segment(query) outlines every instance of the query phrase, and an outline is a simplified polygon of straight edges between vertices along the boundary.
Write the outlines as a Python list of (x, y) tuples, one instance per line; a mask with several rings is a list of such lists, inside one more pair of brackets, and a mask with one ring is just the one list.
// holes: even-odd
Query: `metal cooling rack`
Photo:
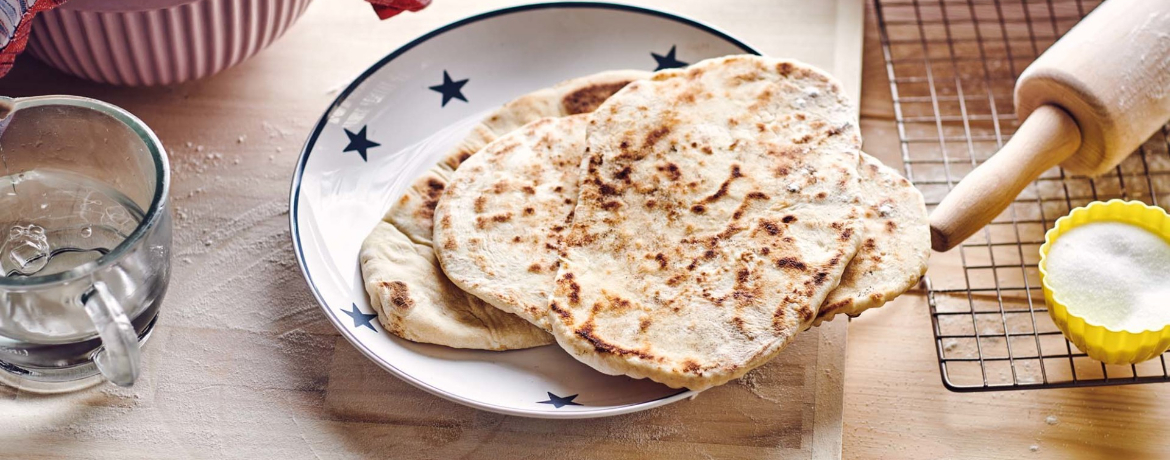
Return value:
[[(1060, 168), (1048, 171), (1034, 182), (993, 222), (949, 253), (935, 253), (925, 282), (943, 383), (954, 392), (1110, 385), (1170, 381), (1165, 356), (1133, 366), (1107, 366), (1086, 356), (1065, 340), (1049, 317), (1040, 286), (1037, 264), (1044, 233), (1056, 219), (1092, 201), (1119, 198), (1155, 204), (1170, 202), (1170, 124), (1154, 136), (1110, 174), (1092, 179), (1068, 175)], [(906, 176), (925, 194), (928, 210), (932, 210), (949, 190), (973, 168), (996, 152), (1018, 127), (1012, 96), (1015, 80), (1028, 64), (1102, 1), (1098, 0), (874, 0)]]

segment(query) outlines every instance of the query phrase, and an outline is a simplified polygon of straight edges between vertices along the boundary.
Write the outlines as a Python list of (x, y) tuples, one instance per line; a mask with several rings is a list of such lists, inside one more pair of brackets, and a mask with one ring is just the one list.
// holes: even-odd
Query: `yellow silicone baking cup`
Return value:
[(1170, 217), (1163, 209), (1136, 201), (1111, 200), (1107, 202), (1093, 202), (1086, 206), (1073, 209), (1070, 214), (1057, 220), (1054, 227), (1046, 233), (1044, 242), (1040, 249), (1040, 260), (1038, 265), (1044, 294), (1050, 316), (1067, 339), (1092, 358), (1108, 364), (1131, 364), (1145, 361), (1158, 356), (1170, 348), (1170, 324), (1158, 329), (1135, 332), (1113, 329), (1092, 323), (1083, 318), (1069, 313), (1066, 304), (1061, 301), (1059, 292), (1053, 292), (1047, 280), (1046, 257), (1050, 247), (1060, 236), (1081, 225), (1098, 222), (1124, 222), (1141, 227), (1170, 241)]

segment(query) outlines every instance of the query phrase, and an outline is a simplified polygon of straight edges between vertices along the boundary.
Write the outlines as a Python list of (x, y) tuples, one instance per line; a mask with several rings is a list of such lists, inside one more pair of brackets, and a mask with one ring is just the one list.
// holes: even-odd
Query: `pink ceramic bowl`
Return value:
[(120, 85), (166, 85), (208, 76), (241, 62), (267, 46), (283, 34), (302, 13), (311, 0), (72, 0), (61, 7), (36, 16), (28, 51), (38, 59), (66, 73), (99, 82)]

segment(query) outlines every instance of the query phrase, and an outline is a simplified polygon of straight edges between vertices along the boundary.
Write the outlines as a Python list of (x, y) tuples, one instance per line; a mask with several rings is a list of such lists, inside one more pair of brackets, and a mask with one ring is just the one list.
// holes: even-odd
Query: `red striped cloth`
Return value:
[(67, 0), (41, 0), (33, 2), (32, 0), (0, 0), (0, 77), (6, 75), (13, 65), (16, 58), (26, 47), (31, 27), (32, 19), (39, 12), (54, 8), (64, 3)]
[(416, 12), (424, 8), (430, 4), (432, 0), (366, 0), (373, 5), (374, 10), (380, 18), (384, 20), (406, 11)]
[[(54, 8), (68, 0), (0, 0), (0, 77), (6, 75), (13, 65), (17, 56), (25, 49), (29, 36), (32, 20), (37, 13)], [(384, 20), (406, 11), (416, 12), (431, 4), (431, 0), (366, 0), (371, 4), (378, 17)]]

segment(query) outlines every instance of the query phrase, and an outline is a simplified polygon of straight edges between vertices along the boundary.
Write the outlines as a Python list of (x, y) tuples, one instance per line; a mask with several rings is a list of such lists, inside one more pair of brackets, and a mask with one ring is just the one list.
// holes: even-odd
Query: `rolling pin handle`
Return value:
[(962, 179), (939, 204), (930, 216), (931, 243), (934, 250), (942, 252), (950, 250), (996, 218), (1024, 189), (1042, 173), (1069, 158), (1081, 146), (1081, 133), (1074, 119), (1065, 110), (1053, 105), (1042, 105), (1032, 112), (1002, 149)]

